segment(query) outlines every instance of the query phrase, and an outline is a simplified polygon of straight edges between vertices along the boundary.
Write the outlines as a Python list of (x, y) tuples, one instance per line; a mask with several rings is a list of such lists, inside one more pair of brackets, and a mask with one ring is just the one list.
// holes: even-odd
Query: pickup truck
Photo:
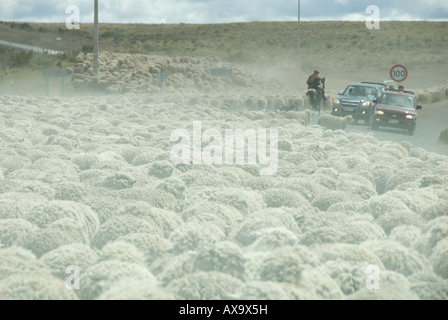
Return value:
[(370, 126), (371, 124), (373, 112), (376, 104), (375, 102), (382, 96), (387, 87), (384, 83), (365, 82), (350, 84), (344, 91), (340, 91), (338, 96), (333, 101), (331, 114), (337, 116), (344, 117), (351, 114), (356, 124), (360, 120), (364, 121), (366, 125)]

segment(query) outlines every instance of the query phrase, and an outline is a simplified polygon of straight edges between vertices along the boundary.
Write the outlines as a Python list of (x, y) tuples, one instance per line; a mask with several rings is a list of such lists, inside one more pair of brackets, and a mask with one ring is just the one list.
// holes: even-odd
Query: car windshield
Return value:
[(350, 96), (365, 97), (374, 98), (376, 95), (376, 88), (371, 88), (363, 86), (350, 86), (345, 90), (344, 95), (345, 96)]
[(411, 109), (415, 108), (414, 98), (409, 96), (402, 96), (394, 94), (385, 94), (380, 98), (380, 103), (383, 104), (397, 106)]

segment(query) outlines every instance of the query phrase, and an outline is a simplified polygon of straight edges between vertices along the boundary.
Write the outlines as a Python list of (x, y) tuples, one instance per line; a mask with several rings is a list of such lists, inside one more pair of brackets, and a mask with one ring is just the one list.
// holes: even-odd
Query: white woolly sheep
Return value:
[(182, 210), (181, 216), (184, 221), (187, 221), (191, 218), (195, 216), (203, 213), (207, 213), (212, 214), (218, 217), (225, 222), (230, 229), (234, 229), (243, 218), (243, 214), (234, 207), (226, 204), (209, 201), (198, 201)]
[(334, 280), (327, 274), (319, 268), (309, 266), (305, 265), (302, 271), (300, 280), (299, 284), (299, 288), (302, 288), (306, 295), (303, 299), (324, 300), (340, 300), (344, 299), (344, 295), (337, 282)]
[(347, 300), (419, 300), (417, 294), (412, 291), (411, 286), (409, 282), (406, 277), (399, 273), (387, 270), (382, 270), (380, 267), (379, 280), (380, 290), (372, 290), (367, 287), (367, 285), (363, 287), (359, 290), (354, 293), (347, 296), (346, 297)]
[(153, 207), (145, 202), (135, 202), (127, 205), (120, 209), (119, 215), (133, 215), (137, 217), (143, 217), (149, 222), (156, 226), (161, 230), (163, 235), (168, 238), (172, 231), (180, 227), (182, 223), (182, 219), (177, 215), (173, 212)]
[(240, 287), (235, 290), (227, 299), (236, 300), (290, 300), (290, 296), (286, 293), (282, 286), (278, 283), (270, 281), (256, 281), (247, 283), (245, 283)]
[(170, 240), (173, 245), (173, 252), (177, 253), (177, 254), (192, 250), (193, 251), (198, 250), (216, 242), (221, 241), (225, 239), (225, 233), (213, 224), (208, 222), (201, 223), (203, 224), (184, 223), (182, 226), (171, 233)]
[(97, 261), (98, 256), (96, 252), (88, 246), (84, 244), (71, 244), (62, 246), (43, 255), (39, 260), (50, 268), (53, 275), (54, 276), (63, 280), (67, 279), (68, 275), (66, 272), (66, 268), (70, 266), (77, 266), (82, 274), (83, 272)]
[(73, 290), (67, 290), (66, 285), (64, 281), (48, 274), (34, 274), (19, 274), (10, 276), (0, 281), (0, 299), (3, 300), (79, 300)]
[(142, 217), (138, 217), (131, 215), (122, 215), (113, 217), (102, 224), (91, 240), (91, 245), (99, 249), (103, 248), (106, 244), (115, 240), (120, 237), (135, 233), (146, 233), (163, 236), (162, 232), (159, 227), (152, 224), (147, 220)]
[(440, 241), (448, 237), (448, 216), (441, 216), (430, 221), (423, 227), (422, 234), (419, 238), (417, 238), (414, 244), (414, 248), (424, 255), (429, 258), (432, 254), (434, 249)]
[(256, 239), (252, 244), (247, 247), (248, 250), (253, 251), (268, 252), (281, 247), (299, 245), (299, 237), (291, 231), (285, 228), (278, 227), (276, 228), (266, 228), (255, 232), (254, 236)]
[(448, 280), (442, 278), (438, 276), (434, 272), (428, 271), (423, 271), (412, 274), (414, 275), (408, 277), (409, 283), (410, 281), (412, 291), (418, 295), (421, 300), (448, 300)]
[(343, 231), (338, 228), (325, 226), (309, 230), (306, 232), (300, 242), (302, 244), (310, 247), (324, 243), (338, 243), (343, 242), (344, 235)]
[(101, 250), (98, 257), (98, 262), (115, 260), (130, 263), (137, 264), (142, 266), (146, 266), (146, 263), (144, 255), (137, 247), (132, 244), (128, 242), (122, 241), (116, 240), (118, 241), (111, 242), (105, 245)]
[(256, 238), (262, 235), (261, 230), (271, 228), (285, 228), (296, 234), (301, 234), (297, 224), (296, 219), (298, 215), (294, 209), (285, 207), (281, 208), (268, 208), (255, 212), (250, 215), (240, 224), (238, 228), (234, 230), (233, 237), (237, 242), (244, 246), (248, 246), (258, 239)]
[(320, 261), (324, 263), (328, 261), (335, 261), (340, 260), (348, 262), (363, 263), (367, 263), (370, 265), (374, 265), (380, 268), (384, 268), (383, 264), (376, 254), (367, 248), (362, 247), (358, 245), (353, 244), (337, 243), (335, 244), (329, 243), (313, 247), (315, 251), (320, 257)]
[(17, 240), (17, 239), (26, 234), (32, 232), (37, 229), (33, 224), (25, 220), (21, 219), (4, 219), (0, 221), (0, 241), (4, 246), (9, 247), (13, 245)]
[(421, 235), (421, 230), (419, 227), (411, 225), (401, 225), (396, 227), (395, 227), (391, 230), (388, 238), (393, 241), (396, 241), (409, 248), (412, 248), (414, 243)]
[(174, 297), (158, 287), (153, 281), (149, 280), (144, 281), (132, 279), (124, 279), (115, 283), (109, 288), (103, 292), (98, 296), (97, 300), (142, 300), (146, 301), (165, 300), (174, 300)]
[(433, 249), (432, 253), (429, 259), (435, 273), (444, 279), (448, 279), (448, 238), (439, 241)]
[(91, 266), (81, 274), (80, 281), (82, 284), (77, 292), (76, 292), (81, 300), (94, 300), (99, 298), (99, 296), (106, 292), (117, 284), (123, 281), (138, 281), (142, 283), (142, 285), (148, 286), (148, 283), (153, 284), (151, 287), (157, 286), (158, 282), (154, 275), (147, 269), (137, 264), (114, 260), (107, 261), (103, 261)]
[(372, 197), (371, 198), (360, 203), (359, 212), (362, 213), (369, 213), (376, 219), (380, 218), (384, 214), (396, 211), (399, 212), (410, 212), (409, 208), (401, 200), (386, 194)]
[(409, 276), (416, 272), (428, 270), (431, 270), (431, 266), (424, 256), (420, 255), (416, 250), (410, 249), (404, 246), (399, 243), (388, 240), (375, 240), (371, 241), (367, 241), (361, 244), (361, 248), (367, 248), (376, 254), (382, 262), (386, 269), (401, 273), (406, 276)]
[(15, 245), (21, 246), (32, 251), (37, 257), (40, 257), (46, 253), (58, 248), (63, 245), (76, 244), (76, 243), (83, 244), (88, 244), (89, 240), (89, 236), (84, 226), (75, 220), (66, 218), (67, 219), (60, 219), (47, 225), (46, 227), (34, 230), (30, 233), (24, 234), (16, 241)]
[(190, 201), (192, 203), (203, 200), (216, 202), (232, 206), (244, 215), (261, 210), (265, 207), (264, 201), (261, 195), (257, 192), (234, 188), (208, 188), (203, 191), (199, 192), (192, 197)]
[(366, 273), (367, 268), (369, 265), (367, 263), (363, 262), (356, 263), (336, 260), (332, 260), (334, 261), (329, 261), (322, 265), (322, 270), (332, 278), (339, 286), (342, 292), (346, 295), (350, 295), (359, 290), (365, 286), (367, 276)]
[(146, 202), (154, 207), (163, 209), (171, 207), (172, 205), (176, 203), (176, 199), (172, 194), (162, 190), (145, 187), (134, 187), (129, 189), (115, 190), (108, 194), (115, 197), (126, 201), (127, 202), (131, 201), (135, 202), (136, 201)]
[(281, 111), (277, 112), (277, 118), (280, 119), (291, 119), (296, 120), (305, 126), (310, 124), (310, 121), (312, 114), (310, 110), (307, 110), (302, 112), (300, 111), (286, 111), (288, 112)]
[(399, 210), (398, 211), (392, 210), (394, 211), (386, 212), (377, 219), (377, 223), (382, 227), (386, 234), (390, 234), (393, 229), (397, 227), (405, 225), (412, 226), (420, 226), (424, 224), (425, 220), (415, 213), (411, 211), (407, 211)]
[(299, 285), (301, 278), (301, 274), (306, 264), (314, 266), (317, 260), (315, 256), (306, 247), (300, 246), (296, 246), (292, 247), (284, 247), (268, 253), (259, 264), (256, 271), (256, 280), (267, 281), (282, 282), (297, 285)]
[(318, 125), (319, 125), (325, 128), (333, 130), (345, 130), (348, 125), (349, 124), (353, 122), (353, 116), (349, 115), (345, 117), (339, 117), (333, 116), (329, 114), (323, 114), (319, 116), (318, 121)]
[(24, 218), (39, 227), (42, 228), (61, 219), (72, 219), (80, 224), (85, 230), (89, 236), (90, 239), (97, 230), (99, 226), (99, 219), (95, 212), (88, 207), (80, 203), (69, 201), (62, 201), (56, 200), (48, 203), (49, 204), (37, 206), (30, 211)]
[(223, 242), (219, 242), (207, 248), (200, 250), (196, 256), (193, 265), (193, 272), (198, 272), (202, 271), (207, 272), (215, 271), (230, 275), (243, 281), (247, 280), (247, 276), (245, 266), (245, 260), (243, 252), (237, 244), (225, 241)]
[(210, 272), (198, 272), (187, 275), (181, 279), (172, 281), (166, 288), (167, 292), (172, 293), (177, 300), (225, 300), (236, 289), (240, 287), (243, 283), (239, 280), (229, 275), (214, 271)]
[(309, 202), (300, 193), (293, 190), (283, 189), (269, 189), (261, 192), (265, 203), (268, 208), (273, 207), (271, 208), (286, 207), (295, 208), (304, 210), (311, 207)]
[(0, 281), (14, 275), (25, 275), (37, 274), (35, 275), (44, 274), (51, 274), (51, 270), (46, 264), (38, 260), (34, 254), (30, 251), (20, 247), (11, 247), (9, 248), (0, 248)]

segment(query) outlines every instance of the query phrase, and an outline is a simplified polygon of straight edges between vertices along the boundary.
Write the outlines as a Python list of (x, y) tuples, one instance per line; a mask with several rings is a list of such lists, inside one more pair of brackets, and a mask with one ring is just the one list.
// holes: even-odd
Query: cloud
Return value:
[[(214, 23), (260, 21), (293, 21), (297, 20), (298, 0), (165, 0), (99, 0), (101, 22), (127, 23)], [(381, 18), (385, 20), (448, 20), (448, 0), (413, 0), (409, 1), (397, 0), (301, 0), (301, 19), (306, 20), (364, 20), (367, 16), (364, 9), (373, 4), (379, 7), (381, 11)], [(93, 0), (1, 0), (0, 5), (0, 20), (7, 21), (58, 22), (64, 22), (67, 17), (65, 10), (68, 5), (75, 5), (80, 8), (81, 22), (93, 22)]]

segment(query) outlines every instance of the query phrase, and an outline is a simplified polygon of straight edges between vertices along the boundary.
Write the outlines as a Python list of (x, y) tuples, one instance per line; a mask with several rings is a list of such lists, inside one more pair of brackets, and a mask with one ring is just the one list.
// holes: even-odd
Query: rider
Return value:
[(319, 73), (320, 75), (320, 71), (318, 70), (314, 70), (314, 74), (310, 75), (307, 81), (308, 87), (308, 89), (314, 89), (320, 91), (321, 91), (322, 95), (324, 100), (327, 100), (327, 97), (325, 95), (324, 89), (320, 87), (319, 86), (321, 82), (325, 81), (325, 78), (320, 78)]

